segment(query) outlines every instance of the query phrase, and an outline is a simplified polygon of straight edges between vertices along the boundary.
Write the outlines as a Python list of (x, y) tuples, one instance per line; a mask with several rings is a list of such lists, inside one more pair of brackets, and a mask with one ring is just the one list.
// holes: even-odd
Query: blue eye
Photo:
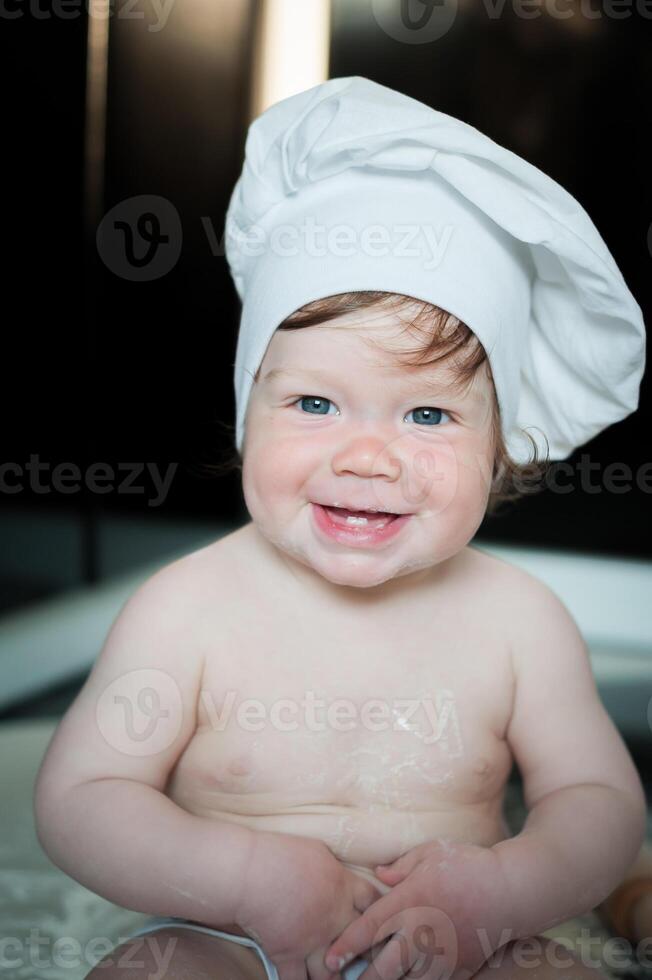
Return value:
[[(312, 404), (315, 410), (306, 409), (308, 414), (322, 415), (323, 416), (328, 414), (328, 406), (336, 407), (329, 399), (318, 396), (303, 396), (293, 401), (293, 405), (301, 404), (303, 406)], [(412, 410), (408, 415), (412, 413), (422, 413), (422, 420), (426, 426), (435, 427), (441, 423), (441, 417), (444, 416), (450, 421), (450, 417), (443, 410), (433, 407), (420, 407)], [(339, 414), (337, 408), (335, 414)]]
[(424, 419), (427, 425), (434, 426), (440, 422), (442, 415), (450, 419), (448, 415), (440, 409), (432, 407), (420, 407), (410, 411), (417, 413), (423, 413)]
[(316, 396), (303, 396), (292, 404), (311, 402), (315, 404), (317, 410), (314, 412), (307, 412), (310, 414), (324, 415), (328, 414), (326, 405), (332, 405), (333, 403), (328, 399)]

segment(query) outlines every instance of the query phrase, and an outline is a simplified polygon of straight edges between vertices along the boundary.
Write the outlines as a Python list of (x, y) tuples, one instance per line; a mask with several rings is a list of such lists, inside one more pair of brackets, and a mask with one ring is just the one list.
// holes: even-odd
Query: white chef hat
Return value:
[(466, 323), (485, 347), (494, 379), (506, 446), (514, 462), (528, 462), (531, 447), (521, 430), (527, 429), (542, 453), (559, 460), (636, 409), (645, 362), (645, 327), (639, 307), (597, 229), (581, 205), (552, 178), (469, 125), (367, 78), (355, 76), (333, 79), (274, 104), (249, 126), (243, 169), (232, 193), (226, 217), (226, 256), (242, 306), (235, 365), (236, 445), (242, 451), (246, 411), (253, 381), (275, 329), (292, 312), (311, 301), (341, 292), (371, 290), (401, 293), (440, 307)]

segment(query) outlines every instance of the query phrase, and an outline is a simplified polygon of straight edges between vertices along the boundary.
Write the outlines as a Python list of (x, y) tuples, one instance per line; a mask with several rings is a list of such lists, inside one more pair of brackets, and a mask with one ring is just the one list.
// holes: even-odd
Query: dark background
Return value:
[[(125, 199), (142, 195), (162, 195), (176, 208), (184, 236), (178, 261), (169, 273), (149, 282), (130, 282), (114, 274), (100, 259), (83, 211), (84, 119), (87, 29), (86, 7), (65, 19), (41, 1), (38, 16), (16, 2), (18, 16), (3, 22), (3, 331), (5, 343), (1, 458), (24, 467), (33, 453), (49, 466), (76, 462), (83, 472), (91, 463), (178, 465), (168, 497), (158, 508), (149, 504), (154, 492), (144, 473), (138, 480), (145, 493), (36, 492), (27, 482), (19, 494), (0, 493), (0, 509), (22, 517), (58, 511), (75, 516), (83, 530), (83, 578), (94, 579), (93, 530), (105, 515), (135, 515), (150, 522), (186, 519), (238, 524), (247, 520), (238, 473), (214, 478), (204, 464), (219, 463), (230, 448), (234, 418), (233, 370), (239, 305), (223, 254), (212, 255), (202, 219), (209, 219), (221, 239), (226, 206), (243, 161), (254, 2), (238, 5), (238, 15), (216, 26), (215, 45), (196, 56), (174, 40), (183, 9), (176, 9), (162, 32), (148, 34), (142, 21), (111, 18), (103, 214)], [(560, 181), (590, 213), (649, 321), (651, 257), (648, 240), (651, 217), (649, 153), (652, 20), (631, 9), (629, 17), (614, 19), (595, 1), (591, 19), (578, 8), (571, 19), (521, 19), (507, 3), (500, 17), (490, 17), (484, 3), (460, 4), (455, 26), (436, 43), (405, 45), (384, 34), (372, 15), (371, 4), (334, 0), (330, 76), (364, 75), (467, 121)], [(649, 494), (635, 486), (623, 493), (606, 492), (599, 469), (593, 479), (597, 492), (582, 491), (578, 473), (564, 495), (545, 490), (484, 523), (477, 539), (627, 557), (652, 558)], [(635, 471), (650, 460), (650, 385), (645, 375), (639, 411), (577, 450), (570, 462), (589, 452), (592, 463), (623, 462)]]

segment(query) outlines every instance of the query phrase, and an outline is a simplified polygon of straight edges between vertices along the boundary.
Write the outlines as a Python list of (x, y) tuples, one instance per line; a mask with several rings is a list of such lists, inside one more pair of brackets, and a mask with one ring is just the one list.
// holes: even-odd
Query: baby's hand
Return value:
[[(416, 963), (414, 974), (420, 980), (464, 980), (476, 973), (484, 961), (504, 942), (505, 910), (507, 906), (507, 893), (498, 857), (491, 849), (473, 845), (436, 840), (422, 844), (407, 852), (390, 865), (375, 868), (377, 878), (393, 888), (350, 924), (327, 951), (326, 966), (339, 972), (349, 960), (371, 949), (370, 963), (358, 980), (398, 980)], [(395, 940), (382, 947), (383, 940), (395, 934)]]
[(381, 894), (377, 887), (343, 865), (322, 841), (295, 835), (273, 832), (258, 832), (243, 884), (240, 900), (234, 921), (261, 945), (276, 967), (281, 980), (334, 980), (324, 963), (324, 953), (329, 944)]

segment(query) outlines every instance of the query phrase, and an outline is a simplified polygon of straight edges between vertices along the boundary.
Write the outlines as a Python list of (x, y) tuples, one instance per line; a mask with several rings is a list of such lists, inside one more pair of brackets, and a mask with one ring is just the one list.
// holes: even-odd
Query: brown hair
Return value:
[[(278, 330), (301, 329), (318, 325), (348, 313), (372, 307), (392, 307), (395, 313), (415, 304), (418, 308), (416, 315), (409, 320), (408, 327), (418, 329), (425, 327), (426, 342), (406, 352), (415, 356), (414, 361), (407, 358), (402, 362), (412, 366), (435, 363), (450, 358), (454, 368), (454, 380), (449, 384), (452, 389), (463, 391), (469, 387), (481, 365), (485, 363), (494, 395), (491, 428), (495, 450), (491, 489), (485, 514), (492, 515), (503, 504), (542, 489), (542, 479), (550, 464), (549, 458), (539, 459), (536, 442), (527, 432), (523, 431), (532, 444), (532, 458), (527, 464), (517, 464), (509, 456), (503, 438), (498, 401), (490, 365), (483, 345), (467, 325), (451, 314), (429, 303), (409, 296), (381, 291), (356, 291), (338, 294), (313, 301), (296, 310), (278, 326)], [(242, 468), (242, 457), (233, 444), (225, 461), (214, 465), (207, 464), (207, 468), (221, 475)], [(260, 367), (254, 376), (254, 383), (259, 380)], [(227, 427), (232, 433), (234, 427)]]

